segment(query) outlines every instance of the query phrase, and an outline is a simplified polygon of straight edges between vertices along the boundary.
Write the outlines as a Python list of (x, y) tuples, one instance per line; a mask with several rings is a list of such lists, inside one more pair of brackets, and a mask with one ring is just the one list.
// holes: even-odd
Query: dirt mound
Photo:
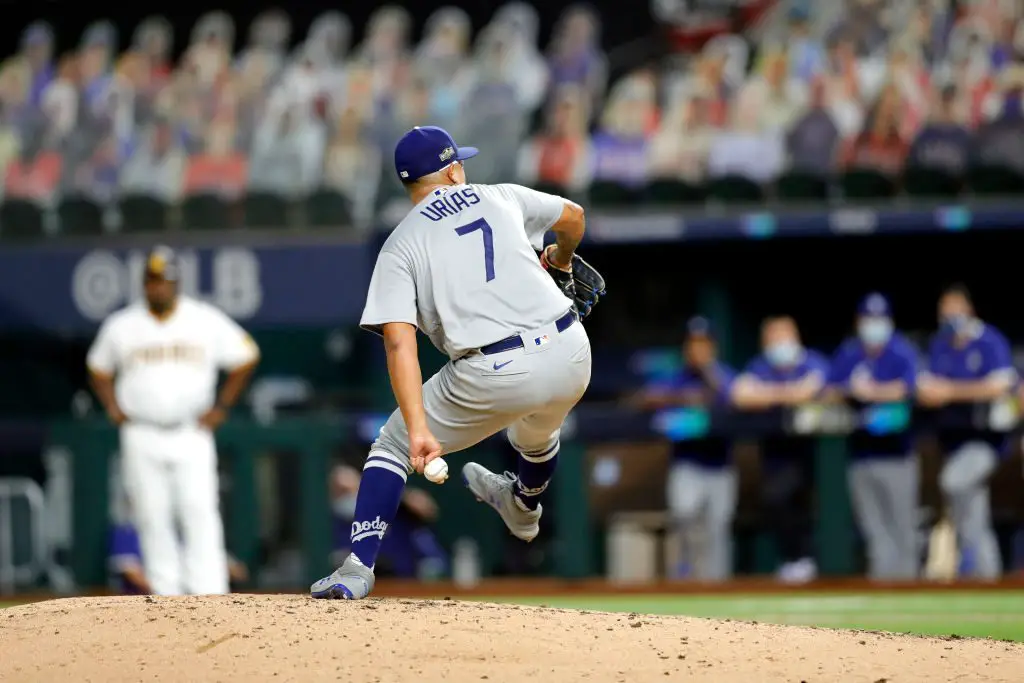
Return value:
[(137, 597), (60, 599), (0, 611), (0, 681), (12, 683), (66, 680), (81, 682), (155, 681), (343, 681), (349, 683), (461, 683), (466, 682), (595, 683), (663, 681), (815, 682), (1020, 681), (1024, 665), (1024, 645), (968, 639), (944, 640), (873, 633), (675, 617), (618, 614), (442, 600), (374, 599), (357, 602), (315, 601), (303, 596), (234, 595), (218, 597), (151, 598)]

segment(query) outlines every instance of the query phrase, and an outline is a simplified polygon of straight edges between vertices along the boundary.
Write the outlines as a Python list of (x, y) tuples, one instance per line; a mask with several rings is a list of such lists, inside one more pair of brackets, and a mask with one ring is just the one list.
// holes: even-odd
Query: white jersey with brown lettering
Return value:
[(219, 370), (230, 370), (252, 363), (258, 358), (258, 350), (250, 335), (215, 306), (180, 295), (171, 313), (163, 318), (156, 317), (143, 302), (130, 305), (112, 314), (105, 320), (87, 357), (87, 366), (96, 373), (115, 377), (115, 391), (118, 404), (130, 421), (169, 426), (192, 422), (214, 405)]

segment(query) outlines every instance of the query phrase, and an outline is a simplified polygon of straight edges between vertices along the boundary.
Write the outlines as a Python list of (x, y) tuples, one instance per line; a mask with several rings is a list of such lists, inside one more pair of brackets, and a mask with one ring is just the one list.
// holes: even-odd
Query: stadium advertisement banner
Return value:
[[(262, 246), (223, 245), (175, 248), (181, 265), (181, 291), (212, 303), (246, 326), (349, 324), (357, 322), (363, 306), (373, 260), (369, 245), (317, 244)], [(146, 250), (145, 246), (120, 248), (62, 247), (43, 248), (33, 247), (0, 249), (0, 329), (40, 328), (69, 333), (93, 329), (110, 313), (141, 296)]]

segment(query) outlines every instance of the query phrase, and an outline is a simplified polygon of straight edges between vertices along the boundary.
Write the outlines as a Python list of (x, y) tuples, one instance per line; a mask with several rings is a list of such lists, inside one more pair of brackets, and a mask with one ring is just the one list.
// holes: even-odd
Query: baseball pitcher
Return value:
[[(463, 481), (476, 497), (496, 510), (514, 536), (529, 542), (539, 533), (541, 498), (556, 467), (560, 427), (589, 384), (591, 365), (590, 342), (580, 322), (604, 291), (603, 278), (574, 252), (584, 235), (584, 211), (571, 201), (515, 185), (468, 185), (462, 162), (478, 153), (474, 147), (458, 147), (448, 132), (436, 127), (414, 127), (395, 147), (395, 168), (414, 205), (385, 242), (375, 265), (360, 325), (383, 336), (391, 382), (398, 405), (370, 449), (359, 488), (351, 531), (351, 554), (335, 572), (310, 586), (316, 598), (362, 599), (374, 588), (374, 568), (381, 542), (396, 513), (408, 475), (442, 455), (464, 449), (503, 429), (519, 454), (517, 472), (493, 473), (473, 462), (462, 469)], [(417, 328), (451, 359), (439, 372), (423, 384), (417, 353)], [(553, 230), (557, 243), (544, 247), (546, 231)]]
[[(150, 253), (144, 277), (145, 300), (113, 313), (103, 324), (87, 358), (93, 388), (112, 422), (119, 426), (123, 481), (139, 538), (146, 579), (156, 595), (228, 593), (228, 570), (218, 503), (217, 465), (213, 433), (240, 396), (258, 360), (258, 349), (250, 336), (218, 308), (177, 294), (177, 268), (173, 251), (160, 246)], [(218, 370), (227, 370), (227, 379), (217, 397)]]

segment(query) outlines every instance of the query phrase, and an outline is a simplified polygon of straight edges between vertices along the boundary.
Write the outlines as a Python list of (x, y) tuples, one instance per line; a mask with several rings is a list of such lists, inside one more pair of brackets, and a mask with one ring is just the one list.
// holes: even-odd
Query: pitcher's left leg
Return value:
[[(560, 428), (565, 415), (545, 415), (536, 414), (526, 417), (509, 427), (507, 434), (509, 441), (518, 453), (514, 497), (526, 510), (536, 510), (540, 505), (541, 496), (545, 492), (556, 469), (560, 447)], [(557, 425), (552, 431), (548, 431), (552, 424), (557, 421)], [(538, 440), (541, 444), (526, 446), (521, 444), (528, 443), (537, 444)]]
[(508, 427), (507, 437), (519, 454), (516, 475), (511, 472), (495, 473), (472, 461), (462, 468), (463, 481), (479, 500), (488, 504), (500, 515), (511, 533), (521, 540), (530, 542), (539, 534), (539, 522), (543, 512), (541, 501), (557, 466), (557, 459), (560, 448), (560, 427), (572, 405), (565, 405), (521, 418)]
[(183, 551), (183, 585), (188, 594), (225, 594), (229, 592), (228, 568), (219, 502), (217, 462), (214, 439), (210, 431), (197, 429), (178, 436), (182, 449), (174, 469), (174, 479)]
[(526, 416), (509, 426), (507, 433), (509, 441), (519, 454), (516, 474), (509, 472), (500, 474), (492, 472), (477, 463), (469, 462), (462, 469), (463, 481), (480, 501), (485, 502), (497, 511), (512, 534), (524, 541), (530, 542), (539, 534), (539, 521), (543, 512), (541, 497), (546, 490), (557, 465), (560, 428), (568, 409)]
[[(516, 405), (520, 416), (509, 424), (507, 434), (509, 441), (519, 453), (516, 475), (508, 471), (503, 474), (493, 473), (476, 463), (467, 463), (463, 468), (463, 480), (478, 499), (486, 502), (497, 511), (514, 536), (529, 542), (539, 533), (539, 522), (542, 512), (541, 499), (556, 469), (561, 427), (569, 413), (583, 395), (589, 383), (591, 371), (590, 344), (582, 325), (576, 324), (560, 334), (556, 346), (539, 353), (524, 352), (518, 359), (529, 364), (529, 377), (502, 399), (510, 405)], [(483, 377), (480, 386), (486, 390), (488, 381)]]
[[(543, 511), (541, 500), (557, 467), (561, 428), (567, 416), (581, 396), (577, 395), (561, 401), (550, 403), (541, 410), (518, 419), (508, 427), (507, 437), (518, 453), (516, 475), (509, 472), (502, 474), (493, 473), (476, 463), (467, 463), (463, 469), (463, 477), (466, 484), (480, 500), (485, 501), (499, 513), (512, 533), (521, 540), (532, 541), (539, 532), (539, 521)], [(589, 360), (586, 374), (589, 379)]]

